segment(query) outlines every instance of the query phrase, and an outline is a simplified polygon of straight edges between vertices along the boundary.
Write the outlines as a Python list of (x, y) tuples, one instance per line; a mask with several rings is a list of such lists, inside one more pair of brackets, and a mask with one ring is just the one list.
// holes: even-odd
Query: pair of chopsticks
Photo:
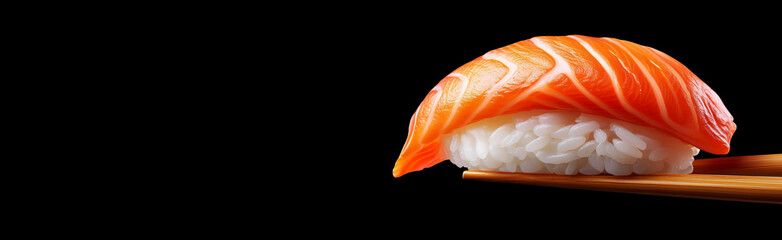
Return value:
[(604, 175), (570, 175), (536, 174), (472, 171), (468, 170), (463, 173), (463, 179), (513, 183), (581, 189), (655, 195), (742, 201), (782, 204), (782, 154), (762, 155), (700, 159), (693, 162), (694, 169), (693, 174), (665, 174), (618, 176)]

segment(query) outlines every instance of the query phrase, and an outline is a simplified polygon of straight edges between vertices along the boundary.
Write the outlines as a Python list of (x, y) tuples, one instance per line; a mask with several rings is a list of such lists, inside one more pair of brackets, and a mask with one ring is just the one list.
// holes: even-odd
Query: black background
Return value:
[[(537, 36), (578, 34), (596, 37), (611, 37), (630, 41), (657, 49), (680, 61), (705, 82), (719, 95), (733, 116), (738, 127), (732, 141), (729, 156), (782, 153), (778, 136), (782, 136), (782, 130), (777, 125), (781, 99), (777, 86), (780, 50), (776, 44), (774, 16), (753, 10), (756, 14), (737, 16), (730, 8), (709, 16), (695, 15), (688, 11), (663, 11), (653, 17), (645, 12), (629, 12), (622, 16), (600, 14), (596, 17), (577, 15), (573, 18), (555, 20), (551, 15), (513, 15), (490, 21), (486, 14), (478, 16), (434, 8), (440, 15), (430, 16), (429, 12), (392, 11), (388, 13), (352, 15), (327, 26), (339, 26), (345, 38), (336, 37), (329, 47), (328, 70), (317, 73), (336, 77), (328, 78), (329, 93), (327, 98), (339, 102), (331, 107), (318, 109), (324, 114), (331, 115), (337, 123), (321, 134), (343, 137), (330, 143), (328, 138), (317, 141), (328, 146), (325, 152), (344, 164), (327, 167), (328, 179), (314, 184), (320, 191), (308, 194), (309, 198), (324, 198), (340, 204), (327, 205), (337, 211), (326, 210), (329, 214), (342, 213), (344, 209), (352, 209), (353, 217), (370, 221), (391, 220), (385, 226), (398, 227), (397, 231), (412, 231), (436, 224), (470, 228), (470, 222), (490, 222), (504, 216), (541, 222), (569, 219), (595, 219), (596, 223), (634, 225), (638, 219), (654, 219), (660, 217), (673, 224), (687, 224), (692, 221), (731, 222), (763, 219), (779, 216), (780, 205), (628, 194), (461, 180), (463, 170), (446, 161), (424, 170), (393, 178), (391, 171), (406, 139), (410, 118), (427, 93), (444, 77), (460, 66), (488, 51)], [(695, 159), (716, 156), (702, 151)], [(746, 8), (735, 11), (749, 13)], [(667, 17), (659, 21), (661, 14)]]

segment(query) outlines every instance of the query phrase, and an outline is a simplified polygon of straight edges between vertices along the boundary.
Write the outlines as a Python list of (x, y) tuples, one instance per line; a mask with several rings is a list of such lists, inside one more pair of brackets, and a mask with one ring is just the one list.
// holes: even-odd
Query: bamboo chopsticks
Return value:
[[(763, 155), (696, 160), (693, 165), (695, 169), (694, 174), (662, 174), (621, 176), (601, 175), (570, 175), (536, 174), (474, 171), (468, 170), (463, 173), (463, 179), (525, 184), (594, 190), (656, 195), (755, 202), (782, 204), (782, 176), (782, 154)], [(753, 176), (719, 175), (717, 174), (736, 174)]]
[(767, 155), (758, 155), (731, 157), (726, 157), (706, 159), (698, 159), (693, 162), (694, 169), (693, 174), (713, 174), (736, 175), (765, 176), (775, 176), (782, 177), (782, 154), (769, 154)]

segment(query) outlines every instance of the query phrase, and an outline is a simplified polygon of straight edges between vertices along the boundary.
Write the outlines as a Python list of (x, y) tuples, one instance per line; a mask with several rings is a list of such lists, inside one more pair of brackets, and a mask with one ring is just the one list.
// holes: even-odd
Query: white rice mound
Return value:
[(589, 175), (606, 173), (618, 176), (623, 176), (633, 174), (672, 173), (685, 174), (693, 172), (692, 163), (699, 150), (689, 144), (658, 130), (604, 117), (576, 112), (559, 110), (533, 110), (485, 119), (458, 129), (443, 137), (443, 149), (445, 156), (455, 165), (473, 170), (533, 173), (550, 173), (572, 175), (579, 173)]

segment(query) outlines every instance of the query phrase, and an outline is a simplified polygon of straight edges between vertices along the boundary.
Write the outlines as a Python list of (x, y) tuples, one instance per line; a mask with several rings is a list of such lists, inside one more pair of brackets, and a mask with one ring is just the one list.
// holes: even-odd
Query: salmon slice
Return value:
[(727, 154), (730, 148), (730, 141), (736, 127), (732, 117), (717, 94), (687, 68), (671, 57), (655, 49), (619, 39), (571, 35), (537, 37), (519, 42), (491, 51), (453, 71), (437, 84), (429, 93), (412, 116), (406, 141), (393, 169), (393, 175), (397, 177), (432, 166), (446, 159), (441, 150), (441, 136), (474, 122), (490, 117), (535, 109), (562, 109), (603, 116), (657, 129), (705, 151), (716, 154)]

